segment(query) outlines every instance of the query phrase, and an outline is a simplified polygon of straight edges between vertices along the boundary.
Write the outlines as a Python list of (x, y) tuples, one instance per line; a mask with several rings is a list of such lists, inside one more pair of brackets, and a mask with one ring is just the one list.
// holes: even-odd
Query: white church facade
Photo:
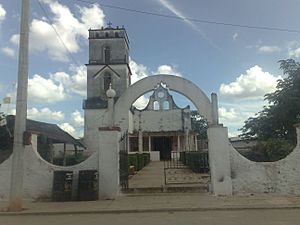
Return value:
[[(114, 91), (114, 101), (115, 103), (131, 84), (131, 71), (129, 65), (129, 40), (126, 31), (123, 27), (118, 27), (114, 28), (110, 26), (105, 28), (89, 30), (89, 62), (87, 65), (87, 99), (84, 101), (83, 106), (85, 117), (85, 128), (84, 130), (85, 142), (90, 151), (96, 151), (98, 144), (98, 128), (103, 127), (112, 126), (113, 116), (109, 112), (109, 100), (106, 92), (111, 89)], [(141, 110), (132, 106), (128, 112), (128, 118), (123, 118), (128, 121), (127, 135), (128, 141), (128, 153), (141, 152), (150, 152), (151, 160), (163, 160), (171, 158), (171, 152), (193, 150), (197, 149), (197, 140), (196, 135), (191, 129), (191, 114), (189, 105), (183, 108), (178, 107), (169, 91), (167, 86), (160, 82), (153, 88), (153, 92), (146, 107)]]

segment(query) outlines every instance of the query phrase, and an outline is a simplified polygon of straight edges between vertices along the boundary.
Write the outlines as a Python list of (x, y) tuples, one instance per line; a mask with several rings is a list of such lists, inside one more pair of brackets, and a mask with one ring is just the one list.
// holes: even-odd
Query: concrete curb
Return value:
[(251, 210), (259, 210), (257, 209), (266, 210), (291, 209), (300, 209), (300, 205), (295, 205), (275, 206), (277, 205), (269, 206), (241, 206), (219, 207), (194, 207), (188, 208), (190, 207), (184, 208), (152, 208), (146, 209), (148, 208), (140, 209), (110, 209), (88, 210), (76, 210), (54, 211), (26, 211), (26, 210), (19, 212), (0, 212), (0, 216), (16, 216), (37, 215), (53, 215), (76, 214), (119, 214), (142, 213), (147, 213), (170, 212), (193, 212), (216, 211), (228, 211)]

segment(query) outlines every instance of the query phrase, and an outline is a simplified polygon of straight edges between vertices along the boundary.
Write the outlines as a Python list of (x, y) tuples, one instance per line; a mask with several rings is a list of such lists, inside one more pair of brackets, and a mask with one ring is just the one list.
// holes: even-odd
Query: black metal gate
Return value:
[(164, 161), (164, 170), (165, 184), (193, 184), (208, 183), (210, 178), (209, 173), (209, 169), (208, 152), (192, 151), (186, 151), (184, 152), (171, 152), (171, 159)]
[(120, 181), (120, 185), (122, 189), (127, 189), (129, 185), (128, 181), (129, 175), (129, 171), (128, 156), (128, 152), (127, 148), (128, 142), (128, 135), (126, 132), (121, 138), (119, 142), (119, 149), (120, 147), (119, 154), (119, 169)]

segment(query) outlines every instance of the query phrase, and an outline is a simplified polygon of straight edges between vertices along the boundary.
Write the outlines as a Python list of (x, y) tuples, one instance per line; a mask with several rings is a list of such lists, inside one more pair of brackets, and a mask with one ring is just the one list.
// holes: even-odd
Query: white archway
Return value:
[(123, 132), (128, 129), (130, 125), (128, 121), (129, 116), (128, 111), (133, 103), (141, 96), (148, 92), (153, 90), (157, 84), (161, 83), (161, 82), (165, 83), (170, 90), (177, 92), (188, 98), (196, 107), (198, 111), (210, 124), (215, 123), (216, 119), (214, 121), (213, 111), (212, 107), (212, 103), (202, 90), (196, 85), (190, 81), (184, 78), (172, 75), (159, 74), (157, 75), (149, 76), (145, 78), (140, 80), (127, 88), (125, 92), (122, 95), (117, 101), (114, 108), (115, 115), (114, 116), (114, 125), (121, 128)]

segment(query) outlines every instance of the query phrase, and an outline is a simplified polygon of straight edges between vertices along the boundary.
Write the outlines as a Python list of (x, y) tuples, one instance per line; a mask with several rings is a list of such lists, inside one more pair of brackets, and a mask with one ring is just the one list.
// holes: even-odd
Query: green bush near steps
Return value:
[(134, 166), (135, 170), (138, 171), (142, 169), (144, 167), (149, 164), (150, 160), (150, 153), (145, 153), (139, 154), (141, 153), (137, 153), (135, 154), (129, 154), (128, 157), (128, 163), (129, 167), (132, 166)]
[(209, 169), (208, 152), (201, 152), (195, 151), (193, 152), (181, 152), (180, 155), (180, 160), (192, 170), (193, 172), (198, 173), (206, 173), (210, 170)]

